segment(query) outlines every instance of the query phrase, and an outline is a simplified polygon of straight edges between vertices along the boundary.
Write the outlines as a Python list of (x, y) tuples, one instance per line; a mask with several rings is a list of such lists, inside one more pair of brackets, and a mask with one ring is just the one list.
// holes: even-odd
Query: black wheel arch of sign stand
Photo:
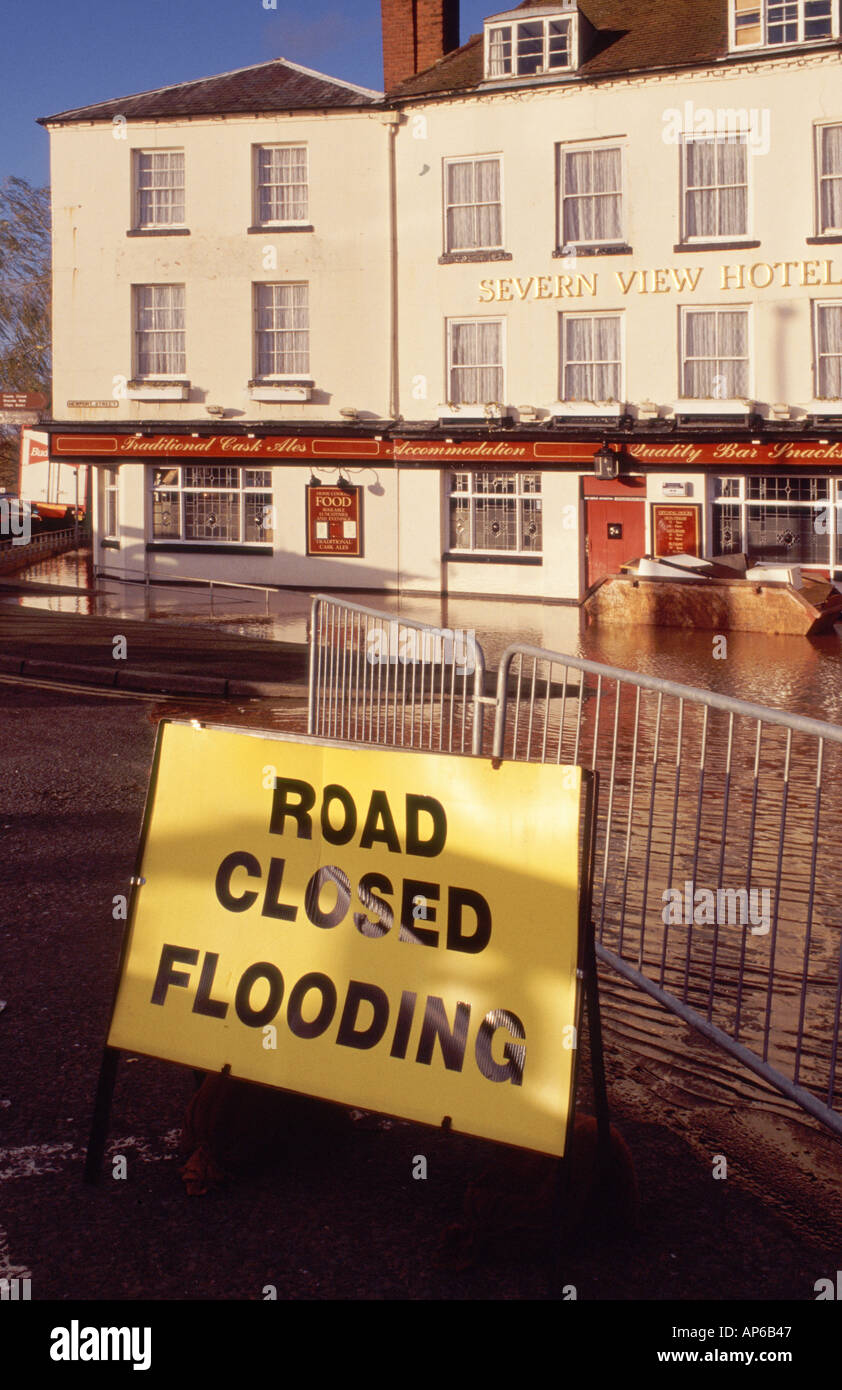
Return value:
[(96, 1182), (102, 1166), (120, 1051), (144, 1055), (417, 1122), (437, 1125), (567, 1160), (572, 1136), (583, 1004), (586, 1008), (600, 1163), (608, 1162), (609, 1129), (591, 904), (598, 775), (582, 769), (398, 749), (167, 720), (159, 724), (106, 1044), (103, 1053), (85, 1167), (85, 1181)]

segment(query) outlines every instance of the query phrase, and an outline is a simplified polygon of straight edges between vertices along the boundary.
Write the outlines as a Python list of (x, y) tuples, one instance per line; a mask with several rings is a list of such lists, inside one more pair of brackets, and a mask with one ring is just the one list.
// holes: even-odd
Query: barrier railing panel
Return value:
[[(598, 955), (603, 962), (675, 1013), (836, 1132), (842, 1134), (842, 915), (838, 904), (836, 827), (842, 820), (842, 727), (518, 643), (501, 657), (495, 699), (485, 695), (485, 662), (479, 644), (459, 650), (455, 634), (319, 594), (311, 615), (309, 733), (338, 739), (486, 755), (515, 760), (581, 764), (600, 773), (593, 898)], [(494, 739), (483, 741), (483, 710), (495, 705)]]
[(464, 753), (480, 752), (482, 743), (482, 696), (485, 665), (482, 651), (470, 635), (454, 633), (325, 595), (315, 595), (311, 611), (308, 732), (313, 735), (378, 744)]
[(503, 656), (499, 674), (493, 755), (532, 761), (578, 762), (601, 773), (593, 908), (601, 957), (713, 1038), (841, 1133), (842, 1087), (838, 1058), (842, 993), (842, 932), (836, 887), (837, 851), (834, 832), (842, 805), (842, 728), (692, 688), (529, 647), (513, 647)]

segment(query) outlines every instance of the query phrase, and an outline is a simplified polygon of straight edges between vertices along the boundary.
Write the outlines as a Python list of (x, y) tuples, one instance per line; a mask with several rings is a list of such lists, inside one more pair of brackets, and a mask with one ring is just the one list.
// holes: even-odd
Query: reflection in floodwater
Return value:
[[(714, 632), (670, 628), (587, 626), (578, 606), (525, 601), (346, 592), (335, 596), (432, 625), (475, 633), (492, 670), (508, 644), (520, 642), (691, 685), (832, 722), (842, 722), (842, 640), (834, 633), (816, 639), (735, 632), (727, 634), (726, 659), (714, 658)], [(5, 601), (49, 611), (204, 624), (238, 635), (305, 643), (311, 595), (299, 591), (270, 590), (268, 614), (265, 591), (171, 585), (126, 584), (100, 579), (94, 588), (90, 551), (42, 559), (19, 577), (57, 586), (54, 593), (30, 592), (12, 595)]]

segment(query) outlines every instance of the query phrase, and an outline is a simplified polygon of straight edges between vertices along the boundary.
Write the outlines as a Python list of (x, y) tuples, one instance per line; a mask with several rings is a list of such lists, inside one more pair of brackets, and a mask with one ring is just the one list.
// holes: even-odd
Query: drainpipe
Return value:
[(389, 414), (393, 420), (398, 420), (400, 401), (398, 335), (398, 257), (397, 234), (396, 139), (403, 117), (397, 110), (383, 113), (382, 119), (388, 130), (389, 137), (388, 152), (388, 173), (389, 235), (389, 330), (391, 336), (389, 398)]
[[(384, 112), (382, 119), (388, 130), (388, 174), (387, 178), (389, 229), (389, 301), (388, 318), (391, 341), (389, 352), (389, 413), (393, 423), (400, 420), (400, 362), (398, 340), (399, 318), (398, 291), (398, 229), (396, 175), (396, 140), (403, 117), (399, 111)], [(399, 470), (395, 470), (397, 523), (396, 528), (396, 586), (399, 593), (401, 588), (400, 522), (400, 503)]]

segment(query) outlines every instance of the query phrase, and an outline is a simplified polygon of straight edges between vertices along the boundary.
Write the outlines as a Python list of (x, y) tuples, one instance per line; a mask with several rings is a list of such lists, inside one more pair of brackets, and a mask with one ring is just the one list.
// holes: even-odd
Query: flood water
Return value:
[[(714, 712), (706, 725), (701, 710), (645, 694), (636, 709), (634, 689), (607, 682), (602, 696), (591, 676), (583, 683), (581, 748), (572, 722), (577, 702), (550, 698), (552, 681), (564, 680), (558, 667), (545, 665), (548, 705), (536, 714), (535, 728), (563, 763), (576, 760), (601, 772), (594, 896), (595, 919), (604, 944), (833, 1106), (842, 1104), (842, 1074), (837, 1075), (842, 994), (842, 933), (839, 928), (835, 831), (842, 813), (842, 746), (827, 741), (820, 757), (823, 785), (819, 806), (816, 795), (816, 739), (796, 733), (788, 772), (785, 729), (765, 726), (760, 746), (753, 722), (740, 716), (733, 727), (733, 757), (726, 715)], [(729, 695), (761, 705), (842, 725), (842, 637), (835, 633), (816, 639), (729, 632), (724, 659), (716, 659), (713, 632), (647, 627), (586, 626), (580, 609), (568, 604), (343, 593), (339, 598), (436, 626), (474, 633), (492, 671), (508, 645), (521, 643)], [(265, 592), (93, 581), (89, 553), (45, 559), (19, 577), (51, 586), (47, 592), (0, 590), (0, 603), (168, 623), (185, 621), (255, 638), (306, 643), (311, 594), (278, 590)], [(688, 883), (767, 893), (770, 919), (763, 933), (690, 921), (666, 928), (661, 906), (665, 890)], [(263, 702), (236, 715), (243, 724), (301, 732), (305, 711)], [(683, 1074), (687, 1060), (662, 1050), (658, 1009), (650, 1004), (643, 1024), (661, 1062)], [(522, 744), (533, 725), (524, 718), (519, 735), (507, 724), (506, 755), (528, 760), (542, 754)], [(152, 718), (199, 712), (187, 701), (183, 711), (162, 707)], [(617, 1017), (627, 1019), (627, 998)]]
[[(842, 723), (842, 638), (835, 633), (818, 638), (729, 632), (725, 659), (714, 658), (714, 633), (670, 628), (586, 626), (582, 612), (573, 605), (510, 600), (342, 592), (338, 597), (436, 626), (474, 632), (490, 668), (495, 668), (504, 649), (515, 641), (671, 680), (834, 723)], [(9, 594), (0, 601), (54, 611), (205, 624), (240, 635), (305, 643), (311, 595), (293, 590), (269, 591), (268, 610), (264, 591), (165, 585), (124, 584), (101, 580), (94, 585), (90, 551), (45, 558), (16, 577), (55, 586), (53, 592)]]

